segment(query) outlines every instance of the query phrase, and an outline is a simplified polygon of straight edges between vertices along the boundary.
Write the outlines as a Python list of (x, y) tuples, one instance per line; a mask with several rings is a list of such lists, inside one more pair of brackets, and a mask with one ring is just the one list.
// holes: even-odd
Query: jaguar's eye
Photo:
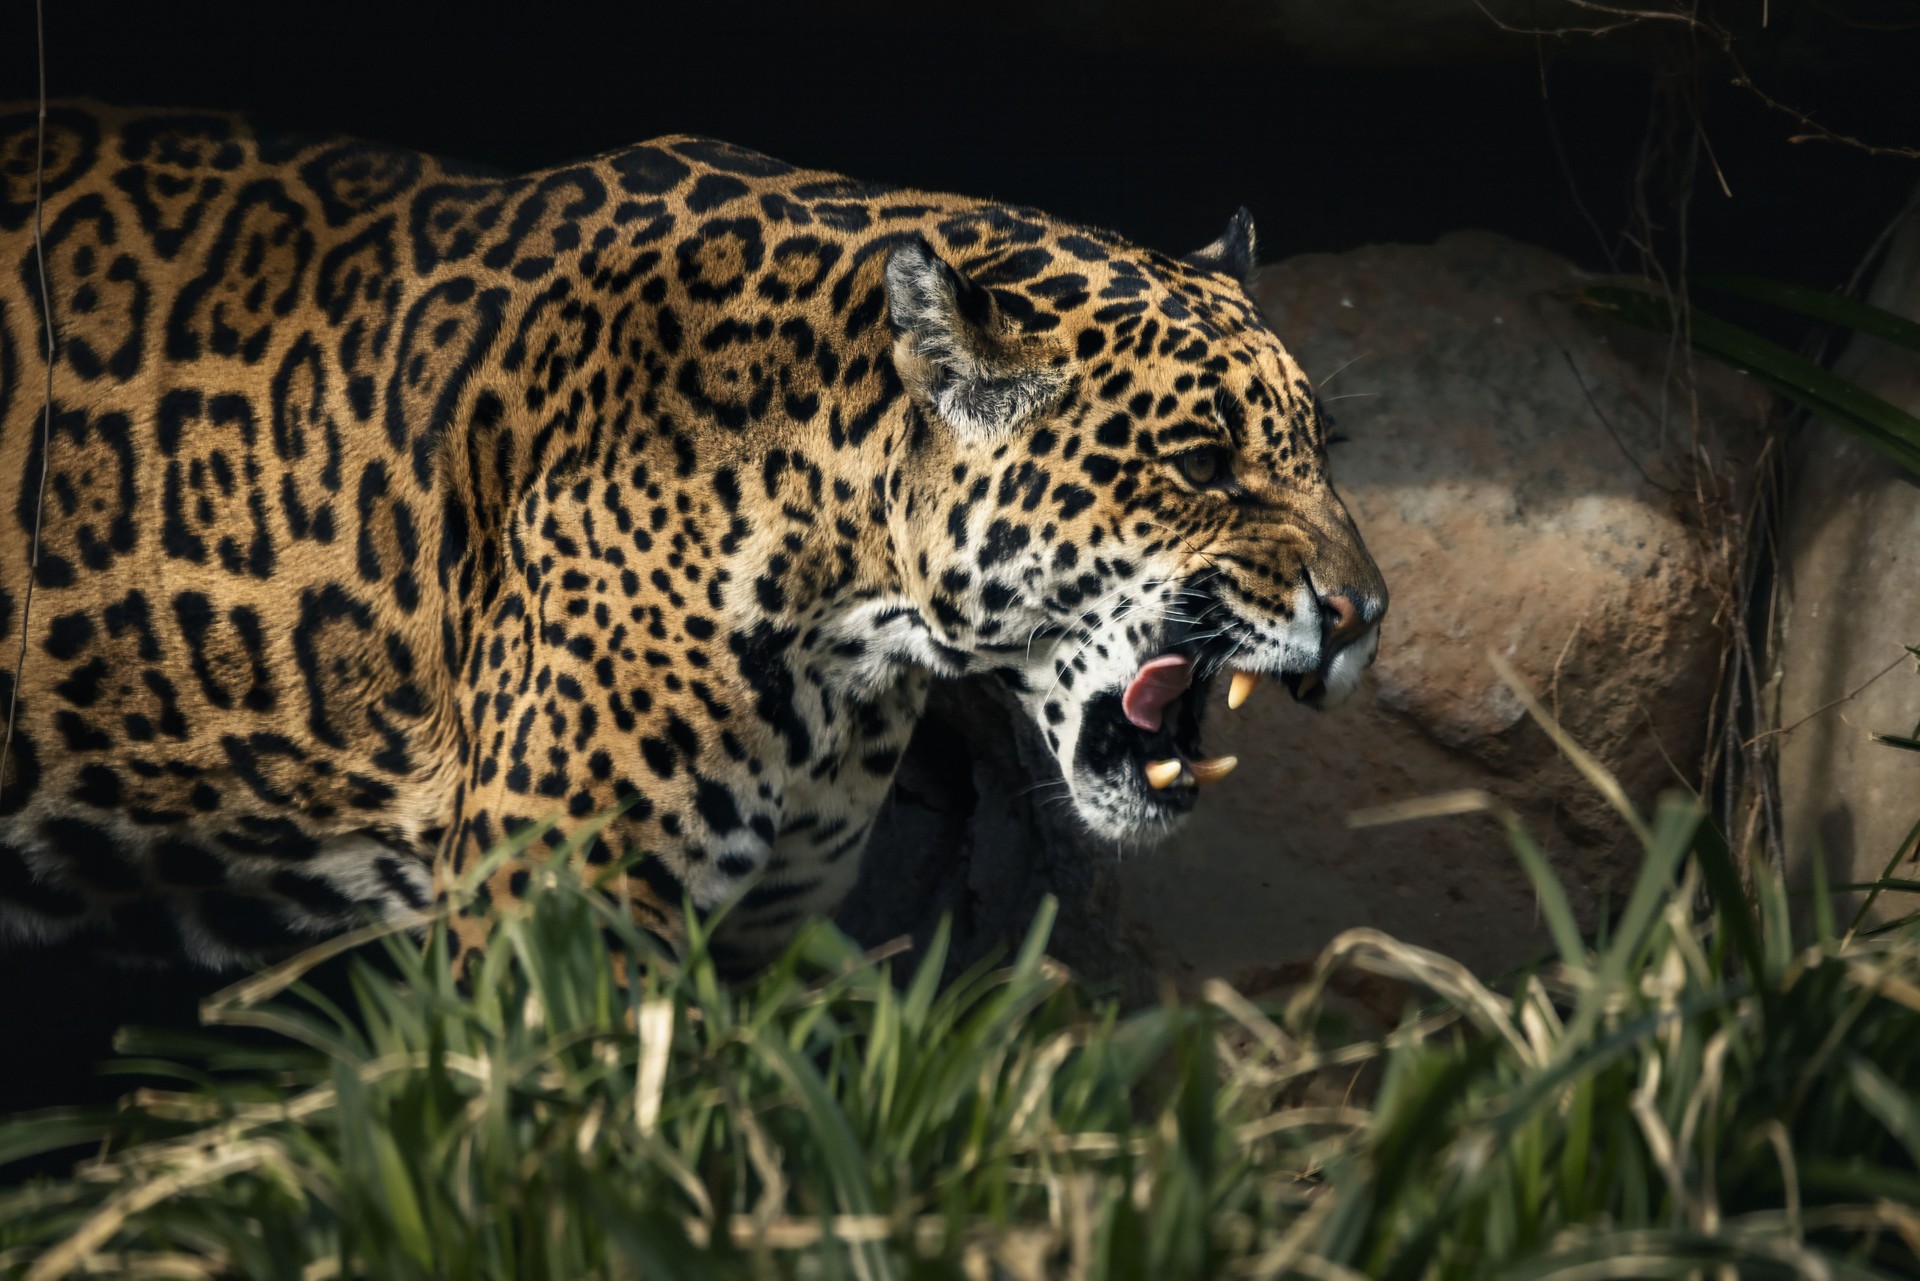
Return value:
[(1184, 478), (1191, 484), (1201, 487), (1213, 486), (1228, 478), (1228, 461), (1225, 450), (1215, 447), (1206, 447), (1187, 451), (1178, 455), (1174, 460)]

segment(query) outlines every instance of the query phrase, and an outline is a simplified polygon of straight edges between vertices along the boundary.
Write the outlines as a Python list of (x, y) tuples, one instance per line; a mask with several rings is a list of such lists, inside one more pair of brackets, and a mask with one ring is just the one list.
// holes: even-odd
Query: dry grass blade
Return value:
[(1502, 824), (1532, 886), (1564, 965), (1572, 972), (1584, 972), (1587, 967), (1586, 950), (1566, 894), (1545, 856), (1526, 829), (1520, 815), (1506, 803), (1483, 789), (1464, 789), (1357, 811), (1349, 815), (1348, 826), (1360, 828), (1476, 813), (1489, 813)]
[(446, 915), (444, 909), (433, 913), (412, 914), (366, 925), (330, 938), (207, 997), (201, 1004), (200, 1015), (203, 1022), (214, 1025), (234, 1022), (233, 1012), (250, 1008), (283, 992), (320, 964), (379, 940), (403, 933), (425, 929)]
[(1029, 1069), (1030, 1074), (1026, 1086), (1009, 1122), (1009, 1131), (1017, 1135), (1025, 1132), (1029, 1123), (1039, 1112), (1057, 1073), (1078, 1041), (1078, 1031), (1068, 1030), (1056, 1034), (1043, 1047)]
[(1342, 1106), (1295, 1106), (1282, 1109), (1263, 1119), (1246, 1123), (1235, 1131), (1237, 1141), (1245, 1145), (1293, 1129), (1325, 1127), (1355, 1129), (1365, 1126), (1371, 1120), (1371, 1113), (1362, 1108)]
[(642, 1002), (636, 1019), (640, 1051), (636, 1068), (634, 1103), (635, 1124), (640, 1136), (650, 1136), (657, 1128), (672, 1045), (674, 1006), (669, 999), (656, 998)]
[(1272, 1247), (1258, 1256), (1241, 1261), (1235, 1271), (1240, 1276), (1268, 1279), (1281, 1277), (1290, 1269), (1299, 1270), (1298, 1261), (1337, 1203), (1337, 1194), (1330, 1194), (1320, 1198), (1301, 1215)]
[(1342, 932), (1322, 953), (1310, 982), (1289, 1002), (1289, 1022), (1304, 1014), (1304, 1006), (1317, 1002), (1329, 976), (1342, 965), (1352, 965), (1374, 974), (1415, 983), (1443, 998), (1475, 1023), (1483, 1031), (1499, 1035), (1514, 1054), (1527, 1062), (1535, 1061), (1534, 1049), (1514, 1023), (1512, 1003), (1489, 990), (1465, 965), (1441, 954), (1401, 942), (1377, 930), (1362, 928)]
[(1298, 1059), (1304, 1049), (1262, 1011), (1230, 984), (1217, 978), (1207, 980), (1202, 989), (1203, 999), (1225, 1013), (1261, 1043), (1278, 1062), (1285, 1063)]
[(1491, 794), (1481, 789), (1462, 789), (1353, 811), (1348, 817), (1347, 826), (1357, 829), (1475, 813), (1495, 811), (1503, 806)]
[(67, 1239), (41, 1256), (25, 1273), (25, 1281), (57, 1281), (84, 1266), (87, 1260), (102, 1248), (129, 1219), (187, 1189), (219, 1181), (241, 1171), (251, 1169), (280, 1155), (276, 1145), (261, 1140), (222, 1147), (200, 1158), (185, 1161), (169, 1171), (151, 1176), (112, 1198)]
[(1530, 687), (1511, 665), (1497, 652), (1489, 650), (1487, 656), (1496, 673), (1560, 750), (1588, 782), (1621, 817), (1643, 845), (1651, 843), (1651, 833), (1615, 776), (1562, 728), (1538, 700)]

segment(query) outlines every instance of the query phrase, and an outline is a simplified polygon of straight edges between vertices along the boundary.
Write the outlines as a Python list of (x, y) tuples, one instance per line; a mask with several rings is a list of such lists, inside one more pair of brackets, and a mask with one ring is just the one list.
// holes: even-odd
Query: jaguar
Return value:
[[(1200, 750), (1202, 714), (1221, 685), (1235, 708), (1267, 677), (1316, 709), (1349, 695), (1375, 651), (1388, 591), (1328, 476), (1326, 414), (1248, 292), (1256, 231), (1243, 209), (1211, 245), (1177, 259), (1024, 207), (851, 180), (701, 137), (673, 136), (517, 177), (353, 139), (276, 134), (230, 115), (75, 103), (0, 112), (0, 714), (0, 936), (222, 967), (261, 961), (361, 921), (427, 911), (458, 882), (453, 949), (471, 960), (498, 911), (557, 848), (598, 868), (667, 947), (683, 942), (685, 913), (730, 904), (715, 945), (750, 966), (844, 896), (933, 681), (983, 674), (1006, 685), (1056, 757), (1075, 815), (1094, 836), (1123, 846), (1164, 836), (1236, 762)], [(488, 871), (478, 860), (519, 833), (526, 846)]]

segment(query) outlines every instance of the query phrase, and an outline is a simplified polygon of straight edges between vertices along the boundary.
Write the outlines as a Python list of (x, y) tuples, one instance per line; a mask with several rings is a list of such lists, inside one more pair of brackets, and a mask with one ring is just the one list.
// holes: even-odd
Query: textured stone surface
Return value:
[[(1693, 429), (1683, 400), (1662, 406), (1667, 354), (1657, 344), (1581, 313), (1565, 296), (1583, 281), (1558, 257), (1499, 237), (1463, 232), (1428, 246), (1383, 246), (1291, 260), (1262, 271), (1257, 290), (1278, 331), (1319, 384), (1349, 442), (1335, 447), (1333, 473), (1394, 593), (1377, 664), (1349, 707), (1315, 717), (1268, 688), (1237, 714), (1217, 709), (1208, 746), (1241, 754), (1239, 774), (1209, 795), (1189, 828), (1159, 853), (1128, 862), (1122, 875), (1128, 914), (1152, 923), (1175, 973), (1191, 977), (1300, 964), (1342, 928), (1371, 924), (1493, 971), (1531, 958), (1544, 939), (1528, 887), (1491, 819), (1474, 816), (1352, 831), (1345, 822), (1352, 809), (1464, 787), (1485, 787), (1513, 802), (1539, 837), (1583, 913), (1628, 884), (1639, 855), (1621, 825), (1558, 755), (1490, 668), (1487, 650), (1500, 652), (1643, 803), (1694, 775), (1718, 670), (1720, 592), (1693, 513)], [(1763, 402), (1741, 378), (1704, 368), (1701, 406), (1709, 437), (1751, 438)]]
[[(1263, 270), (1256, 289), (1282, 336), (1319, 384), (1349, 442), (1334, 447), (1334, 475), (1393, 591), (1379, 661), (1349, 706), (1317, 716), (1269, 685), (1239, 712), (1210, 708), (1207, 747), (1241, 755), (1239, 772), (1210, 790), (1188, 828), (1164, 849), (1125, 860), (1083, 837), (1055, 796), (1054, 771), (1023, 718), (983, 684), (941, 688), (868, 853), (867, 874), (840, 921), (865, 942), (927, 931), (943, 910), (955, 914), (960, 962), (1019, 935), (1044, 892), (1063, 900), (1054, 954), (1136, 999), (1152, 994), (1155, 969), (1181, 980), (1225, 973), (1258, 985), (1288, 977), (1343, 928), (1372, 924), (1493, 971), (1533, 957), (1544, 939), (1526, 883), (1490, 819), (1474, 817), (1353, 831), (1345, 823), (1352, 809), (1464, 787), (1489, 787), (1520, 809), (1589, 915), (1609, 887), (1624, 888), (1638, 858), (1620, 825), (1556, 753), (1489, 668), (1486, 650), (1501, 651), (1643, 802), (1695, 771), (1719, 656), (1718, 595), (1695, 522), (1694, 432), (1682, 400), (1662, 409), (1667, 355), (1662, 346), (1581, 313), (1564, 295), (1583, 282), (1557, 256), (1488, 234), (1456, 234), (1430, 246), (1382, 246), (1292, 260)], [(1700, 402), (1709, 437), (1750, 438), (1763, 401), (1742, 379), (1707, 368)]]
[[(1837, 427), (1815, 422), (1798, 435), (1789, 469), (1777, 723), (1790, 729), (1780, 738), (1779, 763), (1784, 839), (1790, 874), (1804, 881), (1812, 858), (1824, 854), (1832, 884), (1877, 879), (1920, 815), (1920, 756), (1871, 742), (1870, 731), (1912, 736), (1920, 719), (1920, 685), (1904, 647), (1920, 644), (1920, 486), (1900, 468)], [(1864, 336), (1854, 340), (1836, 363), (1836, 371), (1911, 413), (1920, 414), (1920, 355)], [(1878, 274), (1869, 300), (1882, 307), (1920, 321), (1920, 217), (1909, 217)], [(1914, 910), (1910, 896), (1886, 896), (1874, 908), (1880, 918)]]

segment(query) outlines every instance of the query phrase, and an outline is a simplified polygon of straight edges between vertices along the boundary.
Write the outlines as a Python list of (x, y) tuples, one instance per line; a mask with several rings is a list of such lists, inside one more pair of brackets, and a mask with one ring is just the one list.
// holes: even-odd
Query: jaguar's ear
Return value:
[(1245, 286), (1250, 280), (1256, 261), (1256, 236), (1252, 215), (1242, 206), (1231, 218), (1225, 231), (1213, 242), (1201, 249), (1185, 256), (1184, 261), (1201, 269), (1225, 274)]
[(988, 291), (947, 265), (923, 238), (917, 237), (897, 245), (888, 256), (885, 275), (890, 319), (896, 335), (893, 358), (904, 386), (923, 405), (959, 431), (992, 433), (1011, 430), (1053, 401), (1064, 382), (1042, 352), (1026, 345), (1007, 330)]

